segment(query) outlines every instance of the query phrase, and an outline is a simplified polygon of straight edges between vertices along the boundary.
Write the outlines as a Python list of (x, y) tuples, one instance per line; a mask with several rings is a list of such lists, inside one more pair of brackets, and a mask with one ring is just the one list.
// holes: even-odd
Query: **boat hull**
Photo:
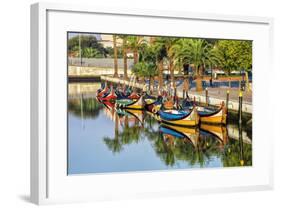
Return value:
[(208, 114), (203, 114), (199, 112), (201, 111), (198, 111), (198, 112), (200, 116), (200, 121), (203, 123), (220, 124), (226, 124), (227, 118), (227, 113), (225, 107), (222, 106), (220, 109), (212, 113)]
[(176, 110), (166, 111), (159, 111), (160, 119), (161, 117), (161, 122), (172, 125), (185, 126), (197, 126), (199, 123), (199, 116), (195, 107), (189, 113), (183, 114), (183, 112), (181, 116), (181, 114), (176, 114), (176, 112), (180, 112)]
[(128, 109), (133, 109), (140, 110), (144, 109), (143, 100), (142, 102), (142, 97), (139, 98), (139, 99), (135, 101), (131, 100), (127, 100), (127, 104), (126, 102), (117, 101), (116, 106), (117, 108)]

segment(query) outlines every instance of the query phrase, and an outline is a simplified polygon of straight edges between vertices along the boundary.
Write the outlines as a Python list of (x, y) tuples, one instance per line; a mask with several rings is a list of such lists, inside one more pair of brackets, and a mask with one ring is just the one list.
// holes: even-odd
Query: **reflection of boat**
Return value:
[(199, 137), (199, 132), (197, 128), (186, 128), (188, 127), (175, 126), (171, 125), (161, 124), (159, 129), (163, 134), (170, 135), (170, 136), (182, 139), (186, 139), (189, 141), (196, 147), (198, 143)]
[(184, 126), (197, 126), (199, 123), (199, 116), (197, 112), (196, 108), (194, 108), (188, 112), (187, 111), (179, 110), (161, 110), (158, 112), (162, 122), (169, 124)]
[(143, 124), (144, 120), (144, 112), (141, 110), (131, 109), (127, 109), (124, 111), (126, 111), (130, 114), (134, 116), (137, 120)]
[(117, 110), (116, 108), (116, 111), (119, 116), (121, 122), (125, 122), (125, 120), (126, 118), (128, 122), (135, 122), (136, 124), (136, 121), (140, 122), (142, 126), (144, 122), (144, 112), (142, 110), (130, 109), (122, 109), (118, 108)]
[(140, 98), (136, 100), (128, 99), (122, 99), (116, 100), (116, 106), (117, 108), (130, 109), (142, 109), (144, 108), (143, 97), (141, 96)]
[(203, 131), (210, 133), (215, 136), (215, 137), (219, 139), (220, 142), (224, 145), (228, 142), (228, 138), (227, 129), (225, 126), (219, 125), (213, 125), (203, 124), (203, 122), (200, 126), (200, 132), (203, 133), (205, 132)]
[(114, 109), (114, 103), (108, 101), (105, 101), (101, 103), (104, 104), (105, 107), (111, 110)]
[(108, 101), (103, 101), (105, 102), (102, 102), (105, 107), (104, 110), (105, 115), (111, 119), (112, 120), (114, 120), (115, 113), (114, 104)]

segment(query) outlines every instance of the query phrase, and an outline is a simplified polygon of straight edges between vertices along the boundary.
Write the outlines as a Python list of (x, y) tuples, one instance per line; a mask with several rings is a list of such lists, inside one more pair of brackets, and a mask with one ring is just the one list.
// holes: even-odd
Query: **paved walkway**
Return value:
[[(208, 88), (208, 96), (211, 97), (221, 99), (223, 100), (224, 98), (226, 101), (227, 90), (229, 90), (229, 100), (238, 102), (239, 98), (239, 90), (236, 88), (225, 88), (222, 87), (218, 88)], [(252, 92), (247, 90), (242, 92), (243, 98), (243, 103), (246, 103), (251, 104), (252, 102)], [(205, 96), (206, 96), (206, 94), (205, 90), (201, 92), (196, 92), (196, 88), (195, 90), (194, 88), (189, 91), (190, 94)], [(182, 93), (182, 86), (179, 86), (178, 91)]]

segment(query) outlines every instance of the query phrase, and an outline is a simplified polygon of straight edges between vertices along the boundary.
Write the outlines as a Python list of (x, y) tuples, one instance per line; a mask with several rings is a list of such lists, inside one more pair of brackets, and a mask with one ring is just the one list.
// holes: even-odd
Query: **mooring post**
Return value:
[(242, 124), (239, 124), (239, 142), (240, 156), (240, 165), (243, 166), (244, 166), (244, 154), (243, 141), (242, 128)]
[(226, 101), (226, 109), (228, 113), (228, 109), (229, 97), (229, 90), (227, 90)]
[(208, 102), (208, 90), (207, 86), (205, 90), (206, 101), (206, 105), (207, 107), (209, 103)]
[(239, 117), (239, 125), (242, 125), (242, 101), (243, 99), (242, 92), (240, 89), (239, 96), (239, 113), (238, 111)]

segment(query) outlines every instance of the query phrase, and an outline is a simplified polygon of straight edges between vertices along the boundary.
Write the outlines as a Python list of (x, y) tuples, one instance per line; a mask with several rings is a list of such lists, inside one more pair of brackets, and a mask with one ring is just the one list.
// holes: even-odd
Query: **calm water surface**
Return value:
[[(199, 128), (180, 128), (160, 125), (154, 117), (144, 111), (116, 111), (113, 106), (109, 104), (105, 105), (97, 101), (95, 94), (96, 90), (100, 87), (100, 83), (70, 83), (69, 88), (68, 111), (68, 174), (104, 173), (111, 172), (144, 171), (178, 169), (203, 168), (219, 167), (248, 166), (252, 165), (252, 152), (251, 129), (239, 129), (235, 122), (230, 122), (227, 127), (203, 125)], [(235, 121), (236, 117), (229, 119)]]

